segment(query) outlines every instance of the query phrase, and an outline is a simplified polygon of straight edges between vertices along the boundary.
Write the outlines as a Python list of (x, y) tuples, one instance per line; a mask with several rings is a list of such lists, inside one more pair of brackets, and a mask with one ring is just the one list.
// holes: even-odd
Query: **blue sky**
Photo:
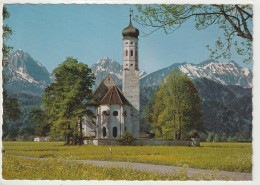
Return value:
[[(11, 16), (5, 23), (12, 27), (14, 33), (8, 41), (8, 44), (14, 47), (14, 51), (17, 49), (22, 49), (44, 65), (50, 72), (55, 68), (69, 56), (72, 56), (82, 62), (91, 66), (101, 58), (107, 56), (122, 64), (122, 30), (129, 25), (129, 12), (130, 6), (136, 14), (134, 5), (30, 5), (26, 5), (6, 5)], [(205, 45), (213, 45), (217, 39), (222, 34), (218, 27), (211, 27), (205, 30), (197, 31), (194, 27), (194, 23), (189, 21), (173, 34), (165, 35), (163, 31), (158, 31), (147, 37), (139, 37), (139, 53), (140, 69), (149, 73), (178, 62), (199, 63), (209, 58), (210, 53)], [(242, 63), (243, 58), (234, 53), (231, 59), (235, 61), (243, 67), (252, 67), (252, 64), (248, 65)], [(140, 32), (148, 30), (134, 22), (133, 25), (138, 28)], [(221, 63), (229, 60), (220, 59)]]

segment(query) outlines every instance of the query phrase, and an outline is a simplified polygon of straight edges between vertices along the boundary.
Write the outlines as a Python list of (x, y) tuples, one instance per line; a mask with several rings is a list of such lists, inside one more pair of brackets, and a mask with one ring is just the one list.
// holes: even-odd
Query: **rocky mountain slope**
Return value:
[[(105, 77), (110, 74), (119, 86), (122, 84), (122, 76), (123, 70), (122, 72), (123, 66), (114, 60), (110, 58), (106, 57), (103, 57), (90, 67), (92, 71), (95, 75), (96, 79), (94, 88), (96, 88)], [(140, 78), (141, 78), (147, 74), (145, 71), (140, 71)]]
[[(201, 111), (203, 115), (204, 125), (204, 130), (206, 133), (213, 132), (221, 135), (224, 134), (229, 136), (242, 135), (246, 135), (247, 138), (251, 137), (252, 131), (252, 88), (244, 88), (240, 86), (234, 85), (224, 85), (209, 79), (202, 77), (204, 78), (200, 78), (192, 79), (195, 85), (202, 101), (201, 106)], [(141, 102), (141, 115), (142, 131), (148, 130), (146, 125), (144, 116), (145, 114), (145, 108), (147, 104), (153, 95), (158, 86), (143, 86), (141, 89)]]
[(43, 93), (46, 86), (51, 83), (51, 77), (48, 71), (47, 70), (41, 63), (34, 59), (27, 53), (22, 50), (17, 50), (17, 51), (13, 53), (10, 57), (8, 61), (8, 66), (4, 68), (5, 73), (7, 76), (8, 80), (5, 86), (6, 89), (11, 92), (28, 93), (26, 94), (40, 95)]
[(151, 86), (155, 86), (159, 85), (166, 76), (169, 71), (175, 70), (179, 70), (186, 74), (192, 79), (204, 77), (224, 85), (237, 85), (248, 88), (248, 87), (252, 87), (252, 74), (251, 70), (247, 68), (243, 68), (233, 61), (227, 63), (223, 63), (212, 60), (207, 60), (198, 64), (176, 63), (166, 68), (156, 71), (145, 76), (141, 80), (141, 85)]
[[(141, 113), (142, 131), (146, 130), (144, 116), (145, 106), (149, 101), (155, 90), (168, 73), (173, 70), (180, 70), (189, 76), (195, 84), (202, 100), (202, 111), (205, 124), (205, 131), (223, 134), (234, 135), (238, 133), (245, 133), (251, 136), (252, 126), (252, 73), (249, 69), (243, 68), (234, 62), (222, 63), (211, 60), (208, 60), (198, 64), (176, 63), (166, 68), (147, 74), (143, 71), (140, 72), (141, 86)], [(10, 96), (19, 97), (23, 110), (29, 110), (25, 111), (18, 123), (13, 123), (18, 127), (27, 129), (29, 126), (23, 126), (29, 123), (29, 111), (33, 107), (38, 107), (40, 101), (39, 96), (43, 93), (46, 86), (51, 83), (52, 79), (50, 74), (43, 65), (34, 59), (27, 53), (21, 50), (18, 50), (12, 54), (8, 62), (9, 64), (4, 70), (8, 78), (5, 88), (10, 92)], [(120, 87), (122, 83), (122, 65), (107, 57), (104, 57), (91, 66), (92, 71), (96, 77), (95, 87), (97, 87), (104, 77), (109, 74), (113, 77)]]

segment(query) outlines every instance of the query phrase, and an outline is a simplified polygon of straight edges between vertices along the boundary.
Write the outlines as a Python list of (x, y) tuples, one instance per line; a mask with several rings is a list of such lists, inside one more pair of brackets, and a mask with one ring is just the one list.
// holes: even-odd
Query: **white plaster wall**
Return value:
[[(135, 138), (139, 137), (140, 135), (140, 117), (139, 113), (140, 107), (140, 88), (138, 62), (138, 39), (124, 39), (123, 41), (124, 55), (123, 82), (122, 87), (123, 85), (123, 91), (124, 95), (132, 105), (131, 108), (129, 107), (130, 116), (126, 117), (125, 120), (125, 125), (127, 129), (128, 130), (132, 133)], [(133, 56), (131, 56), (131, 50), (133, 50)], [(126, 50), (128, 50), (128, 54), (126, 57)], [(133, 64), (133, 66), (130, 65)]]
[[(97, 125), (93, 124), (93, 120), (86, 116), (83, 119), (83, 126), (82, 124), (83, 130), (83, 135), (84, 137), (88, 137), (91, 136), (96, 137), (96, 126)], [(94, 114), (95, 116), (97, 113), (97, 108), (94, 106), (88, 106), (87, 109), (88, 110), (92, 111)]]
[[(100, 122), (101, 134), (101, 138), (108, 138), (110, 137), (109, 130), (108, 125), (109, 127), (110, 115), (111, 114), (110, 107), (107, 105), (101, 105), (100, 108)], [(106, 135), (107, 136), (103, 137), (103, 127), (107, 128), (106, 129)], [(109, 112), (109, 115), (108, 116), (103, 114), (104, 110), (105, 111)]]
[(126, 111), (126, 117), (124, 117), (124, 125), (126, 128), (126, 130), (130, 131), (132, 134), (133, 130), (132, 123), (130, 106), (126, 105), (124, 105), (124, 111)]
[[(138, 63), (138, 39), (133, 38), (131, 39), (124, 39), (123, 44), (123, 58), (124, 62), (123, 67), (124, 69), (128, 69), (133, 68), (133, 69), (137, 68), (137, 69), (139, 68)], [(131, 49), (133, 52), (133, 56), (131, 56)], [(128, 55), (126, 55), (126, 51), (128, 51)]]
[(123, 91), (124, 95), (133, 106), (138, 110), (140, 110), (140, 88), (139, 75), (139, 71), (135, 70), (123, 70)]
[[(122, 126), (120, 122), (121, 119), (123, 115), (122, 114), (120, 105), (111, 105), (110, 108), (111, 113), (110, 116), (109, 128), (109, 132), (110, 138), (114, 138), (113, 135), (113, 128), (116, 127), (117, 127), (117, 136), (118, 138), (121, 134), (121, 130)], [(113, 112), (116, 111), (118, 112), (118, 115), (116, 116), (113, 115)]]

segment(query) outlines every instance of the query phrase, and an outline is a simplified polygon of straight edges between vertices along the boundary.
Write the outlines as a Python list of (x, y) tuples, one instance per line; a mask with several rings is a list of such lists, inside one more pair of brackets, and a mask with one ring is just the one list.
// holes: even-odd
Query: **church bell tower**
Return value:
[(130, 21), (129, 26), (125, 28), (122, 32), (123, 38), (123, 79), (122, 90), (124, 94), (124, 95), (131, 104), (131, 116), (130, 114), (131, 129), (128, 131), (131, 131), (134, 137), (136, 138), (140, 137), (140, 98), (139, 75), (138, 52), (138, 41), (139, 31), (138, 29), (133, 27), (131, 20), (131, 13), (130, 15)]
[(123, 53), (124, 51), (123, 58), (123, 85), (122, 83), (123, 88), (122, 90), (124, 94), (124, 95), (131, 103), (136, 109), (139, 113), (140, 107), (140, 95), (139, 78), (139, 74), (138, 53), (138, 41), (139, 31), (137, 28), (133, 27), (131, 20), (131, 13), (130, 16), (130, 21), (129, 26), (125, 28), (122, 32), (123, 38)]

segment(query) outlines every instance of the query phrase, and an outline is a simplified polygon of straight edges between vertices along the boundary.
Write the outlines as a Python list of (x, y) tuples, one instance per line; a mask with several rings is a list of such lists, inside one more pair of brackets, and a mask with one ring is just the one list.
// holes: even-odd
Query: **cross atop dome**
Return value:
[(131, 20), (131, 17), (133, 13), (133, 10), (130, 9), (130, 16), (129, 14), (130, 19), (129, 26), (124, 29), (123, 28), (122, 34), (124, 39), (127, 39), (134, 38), (138, 39), (139, 34), (139, 30), (137, 28), (133, 27)]

